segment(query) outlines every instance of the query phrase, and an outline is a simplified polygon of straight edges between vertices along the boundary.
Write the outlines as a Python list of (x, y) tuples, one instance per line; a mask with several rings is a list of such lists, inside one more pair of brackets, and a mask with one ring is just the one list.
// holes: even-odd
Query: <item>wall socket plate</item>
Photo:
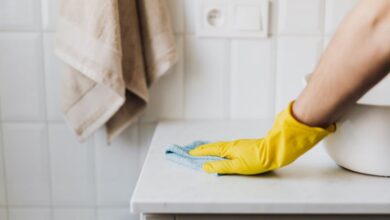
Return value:
[(268, 37), (269, 29), (269, 0), (197, 0), (197, 36), (204, 37), (213, 37), (256, 38), (264, 38)]

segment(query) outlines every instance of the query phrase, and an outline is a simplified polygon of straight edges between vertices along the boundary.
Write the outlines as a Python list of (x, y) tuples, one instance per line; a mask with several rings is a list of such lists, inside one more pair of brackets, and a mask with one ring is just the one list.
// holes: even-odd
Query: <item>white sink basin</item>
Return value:
[[(369, 91), (337, 122), (337, 131), (333, 134), (328, 136), (323, 142), (327, 152), (337, 164), (345, 168), (356, 172), (373, 175), (384, 176), (390, 176), (390, 95), (390, 77), (388, 76), (377, 85)], [(307, 76), (304, 82), (307, 82), (309, 77)]]
[(357, 104), (352, 108), (351, 108), (337, 124), (337, 131), (324, 140), (324, 144), (328, 153), (340, 166), (361, 173), (383, 176), (390, 176), (390, 107), (373, 106)]

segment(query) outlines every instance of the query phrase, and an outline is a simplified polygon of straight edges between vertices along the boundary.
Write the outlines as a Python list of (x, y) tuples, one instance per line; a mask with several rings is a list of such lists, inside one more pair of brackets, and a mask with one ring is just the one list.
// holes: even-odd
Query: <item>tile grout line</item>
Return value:
[(275, 77), (276, 75), (275, 70), (276, 72), (276, 36), (270, 31), (275, 28), (273, 24), (274, 24), (274, 12), (275, 2), (274, 0), (270, 0), (269, 4), (268, 23), (268, 30), (269, 32), (267, 37), (271, 42), (271, 47), (270, 58), (271, 56), (270, 72), (269, 74), (271, 75), (270, 80), (271, 80), (273, 85), (272, 89), (269, 89), (270, 95), (270, 100), (268, 100), (272, 103), (269, 103), (271, 107), (270, 108), (268, 113), (267, 111), (267, 115), (266, 118), (272, 118), (273, 114), (275, 110), (275, 99), (276, 81)]
[(2, 97), (0, 93), (0, 143), (1, 163), (3, 170), (3, 176), (2, 174), (3, 180), (4, 200), (5, 203), (3, 207), (4, 207), (6, 215), (7, 220), (9, 219), (9, 204), (8, 199), (9, 201), (8, 191), (7, 176), (5, 156), (5, 141), (4, 139), (5, 135), (3, 130), (4, 128), (4, 123), (1, 121), (2, 117), (1, 105), (2, 103)]
[(276, 108), (276, 99), (277, 81), (277, 64), (278, 56), (277, 58), (278, 52), (277, 54), (278, 44), (278, 40), (276, 36), (274, 36), (272, 40), (272, 44), (271, 48), (272, 52), (271, 56), (272, 58), (271, 72), (272, 76), (271, 79), (273, 86), (273, 88), (271, 92), (271, 100), (272, 102), (270, 111), (271, 113), (270, 117), (273, 118), (273, 117), (276, 113), (275, 114)]
[(93, 173), (94, 195), (94, 202), (93, 209), (95, 217), (96, 219), (98, 215), (98, 190), (98, 183), (97, 179), (98, 173), (97, 164), (97, 155), (96, 151), (97, 143), (96, 145), (97, 137), (97, 133), (95, 132), (92, 137), (91, 145), (92, 151), (91, 163), (93, 167), (90, 168), (93, 169)]
[(40, 13), (39, 19), (41, 40), (41, 60), (43, 75), (43, 86), (44, 94), (43, 98), (44, 104), (45, 123), (46, 129), (45, 128), (46, 136), (46, 146), (48, 173), (49, 196), (49, 200), (50, 204), (49, 206), (50, 218), (54, 220), (54, 201), (53, 182), (52, 171), (51, 156), (50, 137), (49, 128), (48, 97), (47, 99), (48, 90), (46, 77), (48, 73), (46, 67), (47, 62), (46, 57), (46, 44), (45, 40), (48, 33), (44, 32), (43, 21), (43, 17), (44, 13), (42, 1), (39, 1), (38, 5), (39, 11), (39, 15)]
[(275, 42), (273, 46), (273, 54), (274, 52), (273, 59), (273, 63), (274, 61), (273, 68), (273, 82), (274, 86), (273, 91), (273, 106), (272, 115), (271, 119), (275, 117), (277, 113), (277, 106), (278, 100), (277, 102), (278, 96), (278, 82), (277, 84), (278, 78), (278, 69), (279, 71), (278, 62), (279, 39), (280, 37), (277, 32), (279, 24), (279, 12), (278, 8), (279, 2), (276, 1), (278, 0), (273, 0), (275, 1), (272, 1), (271, 19), (273, 18), (276, 20), (272, 22), (274, 30), (275, 33), (271, 33), (274, 37)]
[(183, 15), (183, 24), (182, 45), (182, 55), (181, 55), (183, 60), (182, 63), (182, 77), (181, 81), (182, 93), (181, 102), (182, 110), (182, 114), (181, 118), (186, 119), (187, 117), (186, 106), (185, 102), (187, 94), (186, 93), (186, 88), (185, 84), (187, 75), (188, 75), (187, 68), (187, 55), (186, 57), (187, 49), (187, 42), (188, 38), (187, 31), (187, 16), (184, 14), (186, 10), (188, 1), (183, 1), (182, 7)]
[[(182, 6), (183, 14), (183, 49), (182, 53), (183, 59), (183, 70), (182, 85), (181, 85), (183, 89), (182, 104), (183, 111), (182, 118), (184, 119), (188, 119), (188, 107), (186, 104), (186, 98), (188, 95), (188, 93), (186, 89), (186, 82), (189, 74), (188, 71), (188, 59), (187, 55), (188, 49), (188, 39), (189, 37), (193, 37), (197, 34), (195, 33), (197, 32), (191, 33), (188, 32), (188, 16), (184, 16), (187, 8), (188, 1), (184, 1)], [(193, 9), (196, 10), (198, 9)]]
[[(180, 44), (181, 42), (181, 54), (177, 54), (182, 57), (178, 57), (178, 59), (179, 63), (181, 58), (181, 68), (179, 69), (181, 77), (181, 86), (180, 84), (181, 90), (181, 99), (180, 101), (181, 113), (180, 117), (177, 118), (182, 119), (184, 119), (185, 112), (185, 108), (184, 104), (185, 100), (185, 92), (184, 94), (185, 86), (184, 82), (186, 70), (185, 59), (185, 50), (186, 52), (185, 43), (185, 38), (186, 38), (185, 34), (187, 30), (187, 16), (185, 16), (185, 13), (187, 1), (183, 0), (179, 0), (180, 4), (179, 3), (181, 14), (178, 16), (181, 17), (181, 25), (179, 25), (179, 26), (181, 30), (176, 33), (181, 39)], [(155, 127), (157, 126), (158, 122), (155, 122)], [(177, 19), (172, 16), (172, 20)], [(153, 135), (150, 137), (153, 138)]]
[(186, 63), (185, 58), (186, 48), (185, 44), (186, 40), (186, 36), (182, 35), (181, 36), (181, 48), (182, 50), (180, 55), (182, 56), (181, 59), (182, 59), (181, 64), (181, 70), (178, 71), (181, 71), (181, 86), (181, 98), (180, 102), (181, 108), (181, 113), (180, 117), (177, 118), (181, 119), (185, 119), (185, 85), (186, 69)]
[(32, 124), (38, 124), (43, 122), (46, 121), (50, 124), (66, 124), (66, 122), (62, 120), (26, 120), (12, 119), (9, 119), (5, 120), (0, 120), (0, 123), (6, 123), (21, 124), (25, 123)]
[(3, 154), (1, 155), (3, 170), (4, 189), (5, 204), (4, 206), (7, 217), (8, 220), (9, 218), (9, 203), (8, 186), (6, 176), (7, 176), (5, 156), (5, 144), (3, 127), (4, 127), (2, 122), (0, 125), (0, 143), (0, 152)]
[[(36, 33), (51, 34), (55, 34), (56, 30), (44, 30), (46, 29), (40, 30), (6, 30), (4, 29), (0, 31), (1, 34), (32, 34)], [(313, 37), (321, 35), (322, 34), (314, 33), (277, 33), (277, 31), (273, 31), (272, 33), (271, 30), (269, 34), (274, 35), (276, 35), (286, 37)], [(182, 32), (174, 32), (175, 35), (182, 36), (190, 36), (197, 37), (196, 33), (194, 33), (188, 32), (190, 33)], [(217, 37), (209, 36), (208, 39), (226, 39), (229, 37)], [(242, 39), (239, 37), (230, 37), (228, 38), (235, 39)], [(326, 33), (323, 35), (329, 36), (333, 35), (331, 34)]]
[(321, 35), (319, 45), (320, 47), (317, 56), (317, 63), (318, 63), (321, 56), (324, 50), (324, 45), (326, 34), (326, 23), (327, 9), (326, 11), (327, 4), (326, 0), (322, 0), (321, 3), (321, 14), (320, 12), (321, 22), (320, 26), (321, 30)]
[(142, 150), (143, 147), (145, 147), (140, 145), (142, 145), (141, 142), (141, 135), (142, 137), (141, 132), (142, 134), (141, 129), (141, 127), (143, 123), (139, 120), (137, 122), (137, 143), (138, 153), (137, 151), (138, 156), (138, 160), (139, 160), (137, 164), (138, 164), (138, 167), (137, 182), (142, 168), (141, 160), (140, 160), (142, 153), (141, 154)]
[(226, 119), (232, 119), (233, 117), (232, 112), (232, 98), (231, 96), (233, 92), (232, 91), (233, 85), (232, 87), (233, 79), (232, 81), (233, 73), (232, 69), (233, 61), (233, 54), (232, 49), (233, 39), (229, 38), (227, 38), (226, 58), (225, 58), (228, 65), (225, 66), (227, 66), (227, 70), (226, 70), (228, 75), (226, 84), (227, 92), (226, 91), (227, 99), (227, 110)]
[[(51, 219), (54, 219), (54, 212), (53, 205), (54, 197), (52, 177), (51, 151), (50, 144), (50, 137), (49, 128), (48, 113), (47, 108), (48, 110), (47, 95), (48, 91), (46, 78), (46, 74), (48, 74), (46, 69), (45, 48), (45, 34), (42, 29), (40, 32), (41, 38), (41, 59), (43, 75), (43, 86), (44, 94), (43, 98), (44, 106), (44, 111), (45, 119), (44, 123), (46, 128), (45, 127), (46, 139), (46, 148), (48, 172), (49, 197), (50, 205), (50, 215)], [(42, 27), (42, 21), (40, 21), (41, 25), (41, 29)], [(44, 12), (41, 12), (41, 17), (43, 13)]]
[[(299, 32), (293, 33), (279, 33), (276, 31), (271, 32), (270, 30), (269, 34), (270, 35), (276, 35), (284, 37), (312, 37), (319, 36), (322, 34), (318, 33), (297, 33)], [(238, 37), (224, 37), (206, 36), (208, 37), (203, 37), (201, 38), (210, 39), (244, 39), (246, 38)], [(183, 36), (190, 36), (197, 37), (196, 33), (175, 33), (176, 35)], [(325, 34), (330, 36), (332, 34)], [(272, 28), (269, 29), (271, 30)], [(252, 37), (251, 39), (253, 39)]]
[(136, 141), (137, 145), (137, 156), (138, 154), (137, 161), (137, 166), (136, 180), (134, 186), (131, 190), (131, 194), (129, 200), (130, 201), (133, 194), (134, 194), (134, 190), (140, 176), (141, 171), (142, 167), (141, 159), (142, 149), (145, 146), (141, 146), (141, 125), (139, 121), (136, 125), (138, 127), (135, 129), (137, 133), (136, 135), (137, 139)]

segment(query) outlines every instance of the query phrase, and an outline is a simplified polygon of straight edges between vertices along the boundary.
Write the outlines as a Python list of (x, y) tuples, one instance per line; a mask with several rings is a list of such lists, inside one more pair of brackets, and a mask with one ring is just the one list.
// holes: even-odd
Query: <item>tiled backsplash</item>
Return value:
[(128, 214), (128, 202), (156, 122), (160, 119), (254, 119), (271, 118), (302, 90), (302, 77), (313, 70), (321, 52), (343, 16), (358, 0), (272, 0), (271, 37), (266, 39), (243, 39), (199, 38), (195, 36), (195, 0), (168, 0), (174, 19), (174, 24), (180, 56), (178, 64), (151, 89), (151, 102), (144, 116), (108, 147), (102, 129), (85, 143), (79, 144), (63, 121), (59, 108), (60, 76), (61, 64), (53, 54), (53, 41), (55, 28), (57, 0), (0, 0), (0, 191), (0, 220), (89, 219), (138, 219), (138, 216)]

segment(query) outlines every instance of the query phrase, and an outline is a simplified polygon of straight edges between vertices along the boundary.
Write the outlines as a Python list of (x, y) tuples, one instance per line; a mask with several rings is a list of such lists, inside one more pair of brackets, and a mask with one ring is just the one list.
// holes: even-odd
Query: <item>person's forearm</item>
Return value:
[(363, 0), (351, 11), (343, 21), (320, 60), (306, 87), (296, 100), (293, 107), (293, 113), (296, 119), (307, 125), (325, 127), (333, 123), (354, 103), (371, 88), (387, 75), (390, 70), (390, 0)]

